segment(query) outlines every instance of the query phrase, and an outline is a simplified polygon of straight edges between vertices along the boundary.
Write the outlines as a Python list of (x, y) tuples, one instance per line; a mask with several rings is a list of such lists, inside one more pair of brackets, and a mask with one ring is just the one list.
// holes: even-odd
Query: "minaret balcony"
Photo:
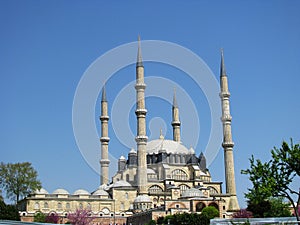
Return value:
[(100, 162), (101, 165), (104, 166), (108, 166), (110, 164), (110, 160), (108, 159), (101, 159)]
[(230, 92), (226, 91), (223, 91), (218, 95), (222, 98), (229, 98), (230, 96)]
[(232, 116), (230, 115), (224, 115), (221, 117), (221, 121), (224, 122), (231, 122), (232, 120)]
[(147, 111), (147, 109), (136, 109), (135, 113), (137, 116), (142, 115), (146, 115)]
[(100, 142), (109, 142), (110, 140), (110, 138), (108, 137), (101, 137), (100, 140)]
[(102, 121), (108, 121), (109, 120), (109, 116), (105, 116), (103, 115), (98, 118)]
[(137, 135), (135, 139), (137, 143), (144, 143), (142, 142), (146, 143), (148, 139), (148, 136), (140, 135), (138, 137)]
[(226, 151), (226, 148), (233, 148), (234, 146), (234, 142), (224, 142), (223, 141), (222, 146)]
[(179, 121), (172, 121), (172, 126), (180, 126), (181, 124), (181, 122)]
[(135, 85), (135, 89), (138, 90), (145, 90), (146, 88), (146, 84), (144, 83), (136, 83)]

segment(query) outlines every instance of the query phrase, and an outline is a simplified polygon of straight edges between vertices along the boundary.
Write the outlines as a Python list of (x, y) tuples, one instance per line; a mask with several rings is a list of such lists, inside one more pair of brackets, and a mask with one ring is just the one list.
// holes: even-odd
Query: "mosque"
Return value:
[(141, 46), (139, 39), (136, 67), (136, 107), (137, 131), (135, 139), (138, 148), (129, 150), (127, 157), (121, 156), (118, 161), (118, 170), (110, 183), (109, 174), (109, 166), (110, 162), (108, 158), (109, 142), (108, 125), (109, 121), (108, 104), (105, 87), (102, 91), (100, 120), (101, 124), (101, 158), (100, 162), (101, 170), (101, 184), (93, 193), (80, 189), (71, 194), (64, 189), (58, 189), (49, 194), (44, 188), (31, 194), (19, 202), (20, 214), (23, 221), (32, 221), (34, 216), (37, 212), (59, 214), (62, 223), (67, 222), (67, 215), (77, 209), (88, 209), (96, 224), (144, 224), (152, 219), (156, 219), (163, 216), (186, 212), (191, 213), (200, 213), (205, 206), (213, 206), (218, 209), (221, 218), (230, 218), (234, 211), (239, 210), (239, 206), (236, 194), (236, 190), (234, 170), (233, 149), (234, 145), (231, 132), (230, 95), (228, 88), (228, 79), (225, 69), (223, 51), (221, 55), (220, 82), (220, 94), (222, 111), (223, 137), (222, 146), (224, 150), (225, 172), (226, 192), (222, 193), (222, 182), (213, 181), (206, 165), (206, 159), (203, 153), (198, 156), (193, 148), (187, 148), (181, 141), (181, 124), (178, 105), (175, 92), (173, 97), (172, 114), (173, 140), (168, 140), (161, 134), (159, 139), (149, 141), (146, 132), (146, 118), (147, 110), (145, 106), (145, 98), (144, 67), (142, 59)]

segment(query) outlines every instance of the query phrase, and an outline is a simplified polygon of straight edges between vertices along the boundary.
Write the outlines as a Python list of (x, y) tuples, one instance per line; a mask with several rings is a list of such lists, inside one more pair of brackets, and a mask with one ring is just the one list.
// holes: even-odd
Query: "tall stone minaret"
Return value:
[(100, 163), (101, 167), (100, 180), (101, 185), (110, 183), (109, 182), (109, 167), (110, 161), (108, 158), (108, 144), (110, 139), (108, 136), (108, 122), (109, 118), (108, 113), (108, 104), (106, 98), (106, 92), (105, 85), (102, 90), (101, 110), (101, 114), (100, 118), (101, 122), (101, 136), (100, 140), (101, 144), (101, 158)]
[(234, 143), (232, 140), (231, 126), (231, 122), (232, 118), (230, 114), (230, 103), (229, 99), (230, 95), (228, 87), (228, 81), (225, 69), (223, 50), (222, 48), (221, 53), (221, 57), (220, 78), (220, 82), (221, 90), (220, 95), (222, 106), (222, 112), (223, 134), (223, 141), (222, 146), (224, 150), (225, 171), (226, 189), (226, 193), (230, 195), (230, 201), (227, 209), (232, 211), (239, 210), (239, 206), (236, 194), (236, 188), (234, 170), (234, 166), (233, 151)]
[(177, 142), (180, 142), (180, 127), (181, 123), (179, 119), (179, 110), (176, 98), (176, 92), (174, 88), (173, 102), (172, 111), (172, 119), (173, 135), (173, 140)]
[(147, 111), (145, 107), (145, 95), (144, 93), (146, 86), (144, 82), (144, 68), (142, 60), (141, 48), (140, 43), (140, 37), (138, 37), (138, 50), (136, 68), (136, 82), (135, 86), (136, 92), (136, 109), (135, 113), (137, 117), (137, 135), (135, 139), (137, 144), (138, 166), (137, 170), (138, 192), (139, 195), (147, 195), (147, 169), (146, 150), (146, 146), (148, 137), (146, 135), (146, 115)]

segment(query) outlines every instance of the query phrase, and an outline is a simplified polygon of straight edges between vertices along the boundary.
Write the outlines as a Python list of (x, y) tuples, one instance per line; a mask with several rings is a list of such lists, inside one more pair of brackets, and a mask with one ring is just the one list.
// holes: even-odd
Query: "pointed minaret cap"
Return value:
[(107, 101), (106, 96), (106, 86), (105, 83), (102, 89), (102, 97), (101, 101), (104, 102), (106, 102)]
[(141, 46), (140, 35), (138, 35), (138, 47), (137, 60), (136, 67), (143, 67), (142, 56), (141, 50)]
[(178, 106), (176, 96), (176, 88), (174, 87), (173, 101), (173, 106), (174, 108), (178, 108)]
[(225, 64), (224, 61), (224, 52), (222, 47), (221, 50), (221, 61), (220, 72), (220, 76), (226, 76)]

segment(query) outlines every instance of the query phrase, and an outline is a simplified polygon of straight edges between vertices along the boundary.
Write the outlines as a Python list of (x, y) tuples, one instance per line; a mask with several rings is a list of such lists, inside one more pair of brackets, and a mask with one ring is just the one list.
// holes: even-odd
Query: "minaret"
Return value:
[(147, 111), (145, 107), (145, 94), (144, 94), (146, 86), (144, 82), (144, 69), (142, 59), (141, 49), (140, 42), (140, 37), (138, 37), (138, 50), (136, 68), (136, 82), (135, 86), (136, 92), (136, 109), (135, 113), (137, 117), (137, 135), (135, 139), (137, 144), (138, 167), (137, 170), (138, 192), (139, 195), (147, 195), (147, 169), (146, 150), (146, 146), (148, 137), (146, 135), (146, 115)]
[(176, 92), (174, 88), (173, 102), (172, 111), (172, 119), (173, 135), (173, 140), (177, 142), (180, 142), (180, 127), (181, 123), (179, 119), (179, 110), (176, 98)]
[(223, 125), (223, 141), (222, 146), (224, 150), (225, 171), (226, 189), (226, 193), (230, 195), (230, 200), (228, 210), (231, 211), (239, 210), (239, 206), (236, 194), (236, 188), (234, 170), (234, 166), (233, 151), (234, 143), (232, 140), (231, 126), (231, 122), (232, 118), (230, 114), (230, 100), (229, 102), (230, 95), (228, 87), (228, 81), (225, 69), (223, 50), (221, 50), (221, 58), (220, 77), (220, 81), (221, 91), (220, 95), (222, 106), (222, 118), (221, 118)]
[(101, 122), (101, 136), (100, 140), (101, 144), (101, 158), (100, 162), (101, 168), (100, 179), (101, 185), (110, 183), (109, 182), (109, 164), (110, 162), (108, 158), (108, 144), (110, 139), (108, 136), (108, 122), (109, 118), (108, 113), (108, 104), (106, 98), (106, 92), (105, 85), (102, 90), (101, 109), (101, 114), (100, 118)]

